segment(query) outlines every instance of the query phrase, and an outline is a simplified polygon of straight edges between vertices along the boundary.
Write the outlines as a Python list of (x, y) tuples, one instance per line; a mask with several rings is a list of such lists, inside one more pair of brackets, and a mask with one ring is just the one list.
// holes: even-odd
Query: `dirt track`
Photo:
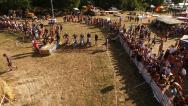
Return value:
[[(6, 73), (0, 76), (12, 86), (14, 90), (16, 95), (16, 99), (13, 103), (14, 106), (116, 106), (116, 97), (117, 95), (117, 105), (128, 106), (138, 105), (143, 106), (143, 105), (148, 106), (155, 104), (152, 98), (151, 94), (148, 94), (149, 91), (147, 86), (146, 86), (138, 92), (134, 93), (135, 97), (132, 97), (123, 87), (131, 89), (142, 81), (142, 79), (138, 78), (133, 71), (130, 64), (125, 65), (121, 64), (119, 67), (116, 63), (118, 63), (115, 57), (113, 52), (110, 52), (110, 59), (107, 54), (108, 53), (101, 51), (105, 48), (101, 45), (104, 43), (104, 37), (100, 29), (93, 27), (88, 27), (84, 25), (74, 24), (65, 24), (65, 31), (73, 34), (73, 31), (81, 33), (80, 31), (85, 32), (92, 32), (92, 34), (97, 33), (100, 35), (100, 42), (98, 47), (94, 47), (87, 49), (80, 50), (76, 49), (72, 50), (68, 49), (68, 50), (63, 49), (59, 50), (51, 56), (45, 57), (41, 57), (33, 56), (32, 51), (30, 44), (21, 44), (15, 45), (15, 41), (12, 41), (8, 47), (6, 42), (0, 46), (0, 54), (5, 52), (13, 56), (15, 62), (18, 67), (18, 70), (11, 72)], [(127, 72), (131, 72), (128, 77), (133, 77), (123, 79), (123, 76), (120, 74), (127, 74), (122, 72), (125, 68), (129, 68)], [(114, 90), (116, 86), (114, 86), (114, 68), (116, 71), (116, 77), (115, 81), (117, 85), (117, 90), (116, 95)], [(117, 49), (117, 55), (124, 57), (121, 50), (119, 52)], [(4, 42), (5, 36), (1, 35), (0, 43)], [(137, 95), (140, 95), (147, 98), (143, 101), (142, 98)], [(7, 40), (16, 39), (13, 37), (11, 37)], [(10, 106), (13, 104), (9, 103), (5, 106)], [(6, 65), (2, 64), (0, 65), (4, 67)], [(131, 84), (127, 84), (131, 80)], [(124, 60), (119, 62), (125, 62)], [(146, 99), (149, 97), (151, 99)], [(123, 80), (125, 80), (126, 84)]]

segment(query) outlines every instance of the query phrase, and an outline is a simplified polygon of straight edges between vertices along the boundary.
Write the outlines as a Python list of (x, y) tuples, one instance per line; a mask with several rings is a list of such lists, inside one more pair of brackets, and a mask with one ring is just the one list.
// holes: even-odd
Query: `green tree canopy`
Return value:
[[(71, 9), (77, 7), (79, 7), (80, 3), (80, 0), (53, 0), (53, 4), (55, 9), (63, 9), (61, 10), (66, 9)], [(33, 0), (32, 4), (35, 6), (40, 7), (46, 8), (50, 8), (51, 6), (51, 0)]]
[(162, 5), (161, 4), (165, 1), (163, 0), (152, 0), (151, 3), (152, 4), (156, 6)]
[(15, 9), (26, 9), (31, 7), (31, 1), (33, 0), (0, 0), (0, 11), (7, 12), (8, 10)]
[[(100, 7), (104, 9), (107, 9), (111, 7), (116, 7), (123, 10), (132, 10), (139, 9), (143, 7), (145, 7), (146, 3), (148, 5), (154, 4), (153, 5), (157, 6), (162, 4), (164, 0), (53, 0), (54, 8), (55, 9), (64, 10), (68, 10), (76, 7), (80, 7), (89, 3), (91, 3), (98, 7)], [(1, 11), (12, 9), (28, 8), (33, 7), (39, 7), (47, 9), (50, 9), (51, 7), (51, 0), (0, 0), (0, 7)], [(180, 1), (182, 0), (173, 0), (175, 3)]]
[(176, 4), (181, 3), (185, 0), (172, 0), (172, 2)]

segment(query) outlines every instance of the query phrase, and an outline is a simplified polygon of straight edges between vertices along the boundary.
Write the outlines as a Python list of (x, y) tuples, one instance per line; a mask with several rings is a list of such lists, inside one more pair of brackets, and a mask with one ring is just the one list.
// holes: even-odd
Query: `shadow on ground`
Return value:
[(50, 55), (42, 55), (37, 52), (27, 52), (29, 53), (25, 53), (17, 54), (10, 57), (14, 60), (16, 60), (21, 59), (29, 57), (45, 57)]
[(30, 52), (26, 53), (17, 54), (13, 56), (12, 55), (12, 59), (17, 60), (15, 59), (20, 59), (28, 57), (33, 55), (33, 52)]
[[(121, 77), (120, 81), (122, 83), (123, 87), (119, 88), (116, 88), (125, 93), (123, 95), (127, 94), (128, 96), (129, 97), (125, 100), (125, 106), (129, 105), (130, 104), (126, 104), (126, 102), (130, 100), (137, 106), (160, 106), (160, 105), (156, 100), (153, 95), (152, 91), (149, 85), (147, 85), (142, 77), (139, 73), (137, 68), (135, 66), (130, 60), (128, 54), (126, 54), (118, 39), (116, 40), (110, 40), (110, 45), (109, 49), (111, 53), (112, 63), (114, 67), (114, 70), (116, 70), (116, 76)], [(99, 91), (103, 94), (107, 93), (110, 91), (114, 89), (114, 87), (112, 86), (108, 86)], [(100, 28), (104, 35), (109, 35), (110, 37), (110, 39), (116, 37), (115, 34), (114, 34), (107, 32), (107, 29)]]
[(100, 91), (102, 94), (105, 94), (113, 90), (114, 88), (114, 86), (112, 85), (110, 86), (108, 86), (104, 88)]
[[(115, 67), (116, 72), (116, 76), (119, 76), (123, 79), (120, 79), (120, 82), (125, 86), (121, 88), (118, 88), (126, 94), (127, 94), (129, 98), (126, 99), (125, 102), (129, 100), (133, 100), (133, 103), (137, 105), (135, 106), (160, 106), (160, 105), (155, 99), (152, 93), (152, 91), (148, 84), (142, 84), (144, 81), (144, 79), (142, 77), (138, 72), (138, 71), (134, 65), (130, 60), (128, 55), (127, 55), (119, 42), (120, 41), (114, 41), (116, 42), (112, 42), (111, 45), (110, 49), (112, 53), (111, 53), (112, 58), (112, 62)], [(138, 86), (140, 83), (141, 85), (142, 86)]]

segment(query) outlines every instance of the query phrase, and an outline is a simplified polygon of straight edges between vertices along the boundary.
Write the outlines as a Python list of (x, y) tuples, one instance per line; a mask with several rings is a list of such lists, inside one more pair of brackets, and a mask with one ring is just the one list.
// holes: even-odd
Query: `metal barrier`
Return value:
[[(136, 66), (139, 71), (139, 72), (147, 83), (149, 84), (152, 89), (154, 96), (159, 103), (164, 106), (173, 106), (173, 104), (170, 98), (168, 98), (166, 94), (163, 93), (155, 82), (154, 79), (153, 81), (150, 75), (144, 67), (144, 65), (140, 62), (137, 61), (136, 58), (131, 58), (131, 59)], [(129, 56), (131, 57), (131, 52), (132, 52), (127, 43), (126, 41), (125, 43), (124, 36), (118, 35), (119, 36), (119, 40), (124, 49)]]

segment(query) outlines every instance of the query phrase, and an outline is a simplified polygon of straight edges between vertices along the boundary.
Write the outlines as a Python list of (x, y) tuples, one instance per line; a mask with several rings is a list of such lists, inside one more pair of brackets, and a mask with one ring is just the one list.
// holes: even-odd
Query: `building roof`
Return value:
[(171, 25), (181, 24), (185, 22), (178, 20), (175, 18), (170, 17), (166, 16), (159, 16), (161, 17), (157, 17), (157, 21), (159, 21), (166, 24)]

